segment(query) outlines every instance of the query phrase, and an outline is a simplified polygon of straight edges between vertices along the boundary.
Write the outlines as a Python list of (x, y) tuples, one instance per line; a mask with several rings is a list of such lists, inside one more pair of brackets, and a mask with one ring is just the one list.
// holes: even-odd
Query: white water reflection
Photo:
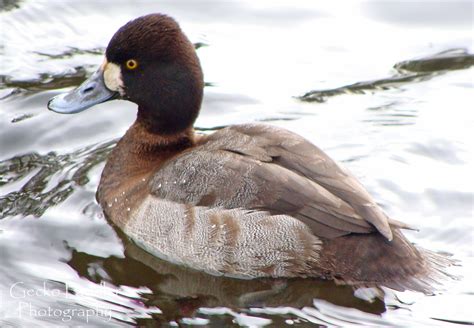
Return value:
[[(66, 298), (29, 298), (35, 308), (86, 309), (96, 304), (112, 313), (112, 326), (153, 318), (157, 324), (209, 325), (213, 324), (274, 325), (319, 324), (373, 326), (443, 326), (474, 321), (469, 307), (474, 292), (473, 269), (472, 171), (474, 142), (472, 136), (474, 117), (472, 109), (473, 68), (446, 72), (429, 80), (361, 94), (343, 94), (320, 103), (304, 103), (295, 98), (311, 90), (326, 90), (360, 82), (393, 77), (395, 63), (461, 48), (472, 54), (472, 1), (336, 1), (332, 2), (285, 1), (100, 1), (25, 1), (18, 2), (19, 8), (0, 12), (0, 97), (6, 96), (0, 106), (0, 199), (16, 210), (0, 220), (0, 290), (6, 297), (0, 307), (0, 325), (25, 326), (53, 325), (59, 321), (15, 314), (19, 303), (7, 295), (13, 283), (24, 280), (26, 288), (38, 290), (46, 280), (50, 289), (63, 290), (65, 282), (77, 293)], [(267, 121), (294, 131), (314, 142), (353, 171), (390, 215), (420, 228), (420, 232), (408, 232), (410, 239), (428, 249), (452, 253), (463, 265), (452, 270), (464, 278), (447, 284), (447, 290), (433, 297), (388, 291), (382, 303), (371, 298), (354, 298), (351, 292), (313, 281), (291, 283), (285, 288), (264, 283), (246, 284), (212, 279), (154, 261), (121, 240), (102, 216), (93, 199), (104, 160), (90, 164), (89, 159), (100, 156), (97, 149), (121, 136), (135, 117), (134, 105), (118, 100), (71, 117), (47, 112), (46, 101), (67, 85), (47, 84), (65, 75), (81, 77), (103, 61), (100, 52), (118, 27), (136, 16), (155, 11), (165, 12), (176, 18), (193, 42), (207, 43), (198, 51), (209, 87), (205, 89), (205, 99), (197, 127), (206, 128), (251, 121)], [(42, 203), (39, 199), (57, 187), (71, 190), (63, 199), (54, 192)], [(104, 323), (97, 316), (88, 323), (92, 326)], [(75, 317), (70, 324), (85, 324), (83, 318)], [(31, 213), (42, 213), (38, 219)]]

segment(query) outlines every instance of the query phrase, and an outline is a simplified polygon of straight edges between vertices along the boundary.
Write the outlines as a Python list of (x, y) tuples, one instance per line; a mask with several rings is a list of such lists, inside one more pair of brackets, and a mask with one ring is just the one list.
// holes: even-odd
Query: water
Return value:
[[(473, 322), (473, 192), (472, 188), (473, 140), (473, 2), (383, 1), (342, 2), (162, 1), (2, 1), (0, 7), (0, 327), (72, 325), (106, 326), (149, 325), (181, 325), (312, 326), (316, 325), (357, 326), (455, 326)], [(46, 111), (47, 99), (83, 81), (102, 61), (102, 51), (117, 28), (138, 15), (159, 11), (174, 16), (198, 48), (207, 83), (204, 105), (196, 126), (205, 132), (234, 123), (261, 121), (287, 128), (311, 140), (352, 171), (391, 216), (420, 228), (420, 232), (406, 232), (411, 240), (428, 249), (452, 254), (461, 264), (450, 271), (461, 278), (445, 284), (445, 290), (431, 296), (386, 290), (381, 299), (371, 290), (357, 290), (317, 280), (272, 280), (244, 281), (215, 277), (166, 263), (143, 252), (107, 223), (93, 198), (107, 154), (134, 119), (134, 104), (116, 101), (70, 117)]]

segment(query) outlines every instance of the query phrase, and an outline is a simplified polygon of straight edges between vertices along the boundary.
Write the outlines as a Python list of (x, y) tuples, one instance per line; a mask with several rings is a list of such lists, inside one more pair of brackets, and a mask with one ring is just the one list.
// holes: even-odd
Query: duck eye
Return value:
[(133, 70), (137, 68), (138, 66), (138, 62), (136, 60), (132, 59), (128, 60), (127, 60), (126, 64), (126, 68), (130, 70)]

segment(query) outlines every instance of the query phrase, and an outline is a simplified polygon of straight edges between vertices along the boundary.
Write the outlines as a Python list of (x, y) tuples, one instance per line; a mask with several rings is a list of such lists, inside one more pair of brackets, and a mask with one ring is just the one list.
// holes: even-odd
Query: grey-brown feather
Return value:
[[(239, 207), (250, 209), (266, 210), (274, 214), (288, 214), (306, 223), (317, 237), (333, 238), (351, 233), (370, 233), (376, 229), (391, 240), (391, 232), (387, 217), (353, 176), (345, 172), (323, 152), (301, 137), (285, 130), (261, 125), (239, 125), (220, 130), (208, 137), (206, 141), (197, 147), (174, 158), (164, 165), (155, 175), (151, 183), (151, 193), (159, 197), (173, 201), (197, 205), (218, 206), (229, 209)], [(171, 182), (168, 177), (174, 177)]]
[(115, 208), (121, 215), (113, 214), (114, 207), (109, 205), (115, 197), (131, 198), (127, 191), (121, 195), (119, 189), (113, 188), (99, 198), (108, 216), (114, 217), (126, 234), (147, 250), (157, 256), (211, 273), (245, 278), (264, 277), (300, 277), (315, 276), (338, 280), (357, 286), (386, 286), (401, 290), (406, 289), (429, 292), (432, 282), (444, 276), (444, 268), (453, 263), (445, 257), (416, 248), (398, 231), (404, 224), (389, 219), (355, 178), (341, 168), (321, 151), (306, 140), (288, 131), (263, 125), (239, 125), (220, 130), (200, 140), (197, 145), (180, 152), (161, 163), (150, 179), (138, 179), (148, 184), (143, 190), (147, 196), (134, 204), (129, 212)]
[[(224, 210), (242, 208), (270, 214), (298, 219), (308, 227), (315, 236), (321, 238), (322, 245), (317, 257), (294, 253), (294, 270), (286, 270), (285, 275), (294, 276), (297, 271), (299, 276), (314, 275), (338, 280), (358, 286), (370, 286), (383, 285), (402, 290), (407, 288), (424, 292), (430, 292), (430, 282), (443, 276), (443, 269), (452, 263), (444, 257), (418, 249), (406, 240), (398, 228), (407, 228), (403, 223), (389, 219), (355, 177), (343, 169), (318, 148), (303, 138), (288, 131), (270, 126), (249, 124), (229, 127), (218, 131), (206, 138), (197, 146), (170, 160), (155, 174), (150, 184), (152, 195), (175, 202)], [(235, 213), (237, 222), (248, 220), (248, 214)], [(312, 267), (305, 271), (305, 258), (312, 258)], [(269, 233), (273, 230), (270, 219)], [(277, 241), (273, 240), (273, 248)]]
[(322, 242), (301, 222), (287, 215), (271, 215), (267, 212), (238, 209), (209, 208), (201, 206), (189, 206), (162, 199), (150, 195), (131, 213), (131, 217), (124, 227), (124, 232), (143, 248), (156, 256), (216, 275), (232, 276), (241, 278), (272, 277), (297, 277), (308, 276), (317, 265)]
[(399, 230), (394, 229), (394, 237), (392, 241), (388, 241), (379, 234), (350, 235), (324, 242), (324, 249), (321, 253), (318, 269), (322, 277), (326, 274), (326, 278), (333, 279), (349, 284), (360, 287), (384, 286), (401, 291), (408, 289), (429, 294), (433, 292), (434, 286), (452, 276), (445, 272), (446, 267), (453, 265), (454, 261), (444, 256), (421, 248), (417, 248), (408, 241)]

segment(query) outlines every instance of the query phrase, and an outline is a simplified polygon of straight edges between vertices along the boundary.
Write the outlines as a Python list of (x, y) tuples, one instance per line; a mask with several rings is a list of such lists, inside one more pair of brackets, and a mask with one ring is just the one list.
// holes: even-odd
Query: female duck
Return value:
[(449, 265), (449, 261), (440, 256), (413, 246), (400, 232), (404, 225), (387, 217), (357, 180), (314, 145), (294, 133), (268, 125), (252, 124), (230, 126), (207, 136), (195, 135), (193, 124), (199, 112), (203, 94), (203, 74), (193, 46), (172, 18), (159, 14), (151, 14), (131, 21), (117, 31), (108, 45), (104, 62), (96, 73), (75, 90), (52, 99), (47, 106), (52, 110), (61, 113), (75, 113), (102, 102), (117, 98), (129, 100), (139, 105), (137, 119), (111, 153), (103, 172), (97, 194), (97, 198), (107, 217), (139, 245), (156, 256), (214, 274), (245, 278), (268, 277), (318, 277), (340, 281), (357, 286), (382, 285), (400, 290), (409, 289), (428, 292), (432, 281), (442, 274), (442, 268)]

